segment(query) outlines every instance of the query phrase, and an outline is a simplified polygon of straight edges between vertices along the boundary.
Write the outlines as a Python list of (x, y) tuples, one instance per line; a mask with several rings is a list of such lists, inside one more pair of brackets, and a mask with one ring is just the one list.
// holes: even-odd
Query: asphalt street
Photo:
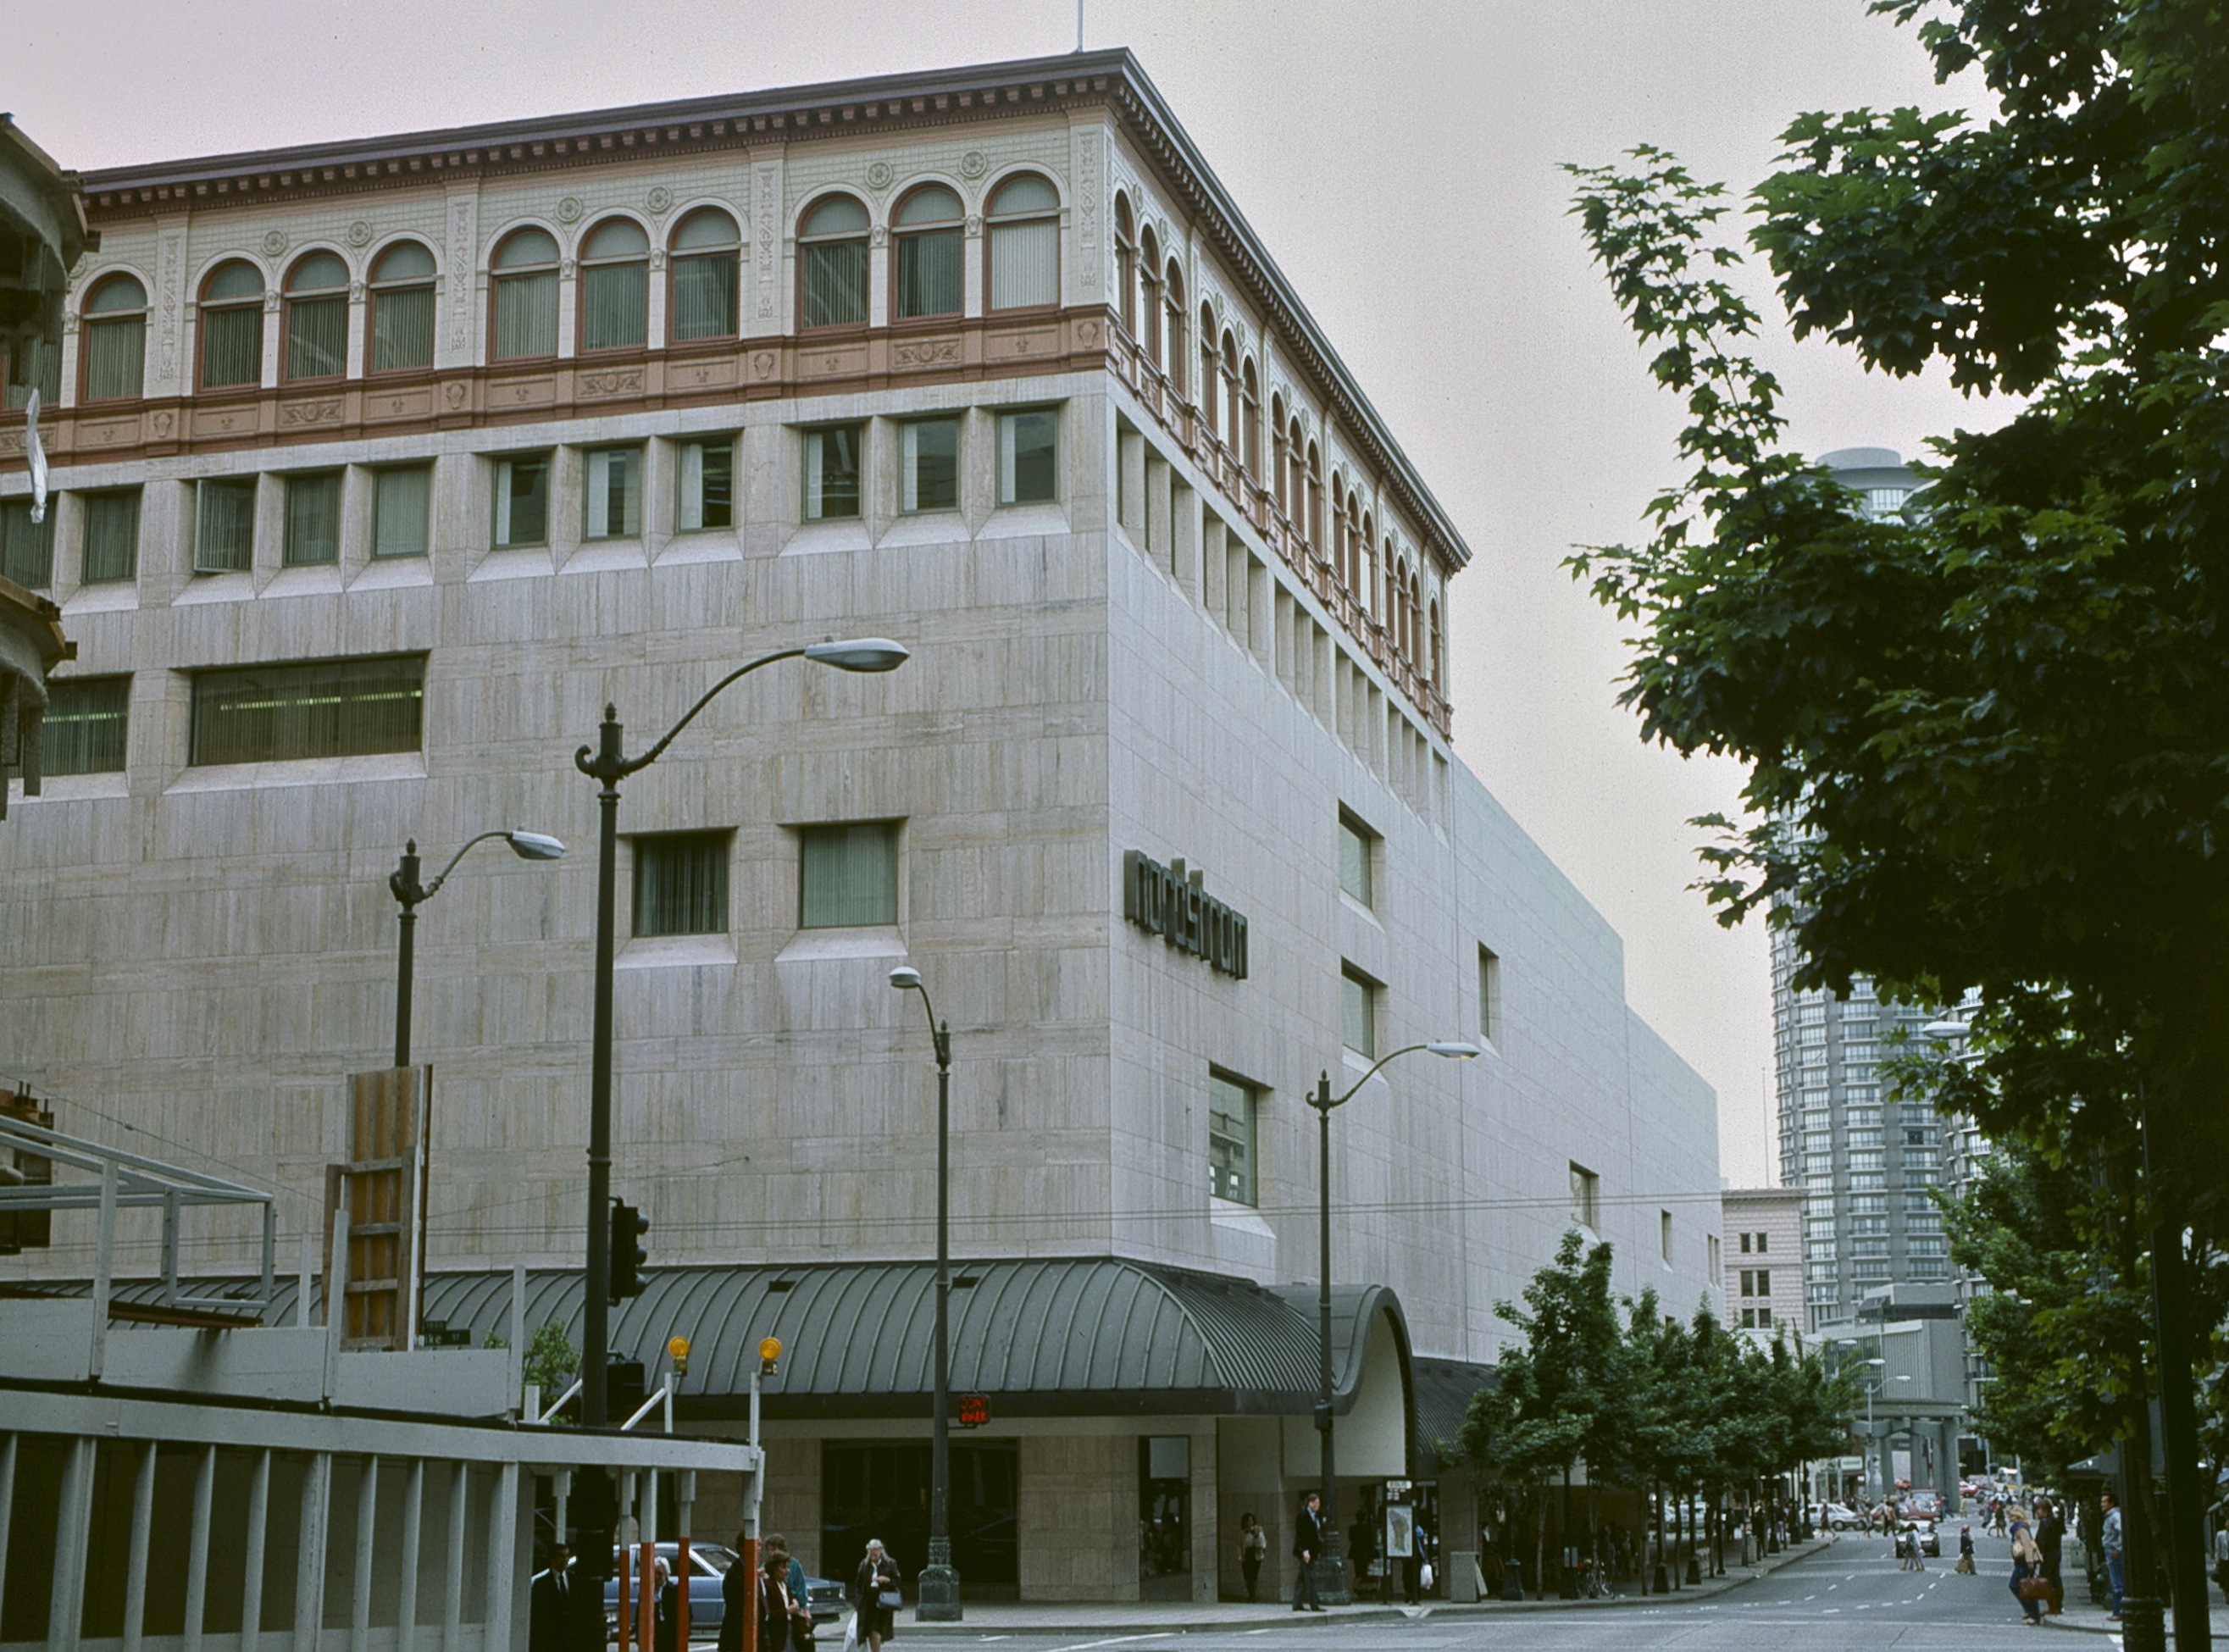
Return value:
[(1261, 1626), (1228, 1630), (1109, 1634), (1012, 1633), (937, 1638), (938, 1647), (985, 1646), (1005, 1652), (1152, 1652), (1181, 1647), (1184, 1652), (1258, 1652), (1264, 1647), (1384, 1649), (1389, 1652), (1435, 1652), (1438, 1649), (1518, 1647), (1527, 1652), (1667, 1648), (1709, 1649), (1709, 1652), (1823, 1652), (1905, 1647), (1975, 1652), (2069, 1639), (2084, 1652), (2104, 1652), (2120, 1644), (2117, 1628), (2071, 1590), (2065, 1617), (2035, 1628), (2027, 1627), (2008, 1587), (2009, 1551), (2002, 1540), (1977, 1538), (1978, 1576), (1954, 1574), (1955, 1549), (1920, 1574), (1900, 1570), (1884, 1540), (1847, 1537), (1754, 1582), (1692, 1605), (1666, 1599), (1528, 1611), (1432, 1611), (1397, 1620), (1294, 1617), (1285, 1607), (1264, 1607)]

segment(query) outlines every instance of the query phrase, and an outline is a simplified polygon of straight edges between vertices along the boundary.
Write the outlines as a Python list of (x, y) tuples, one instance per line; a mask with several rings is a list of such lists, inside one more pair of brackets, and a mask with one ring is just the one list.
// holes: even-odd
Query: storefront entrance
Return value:
[[(821, 1565), (824, 1574), (848, 1584), (862, 1559), (868, 1539), (879, 1538), (903, 1572), (908, 1602), (915, 1597), (914, 1584), (927, 1558), (931, 1449), (926, 1441), (823, 1443)], [(954, 1563), (968, 1597), (1014, 1599), (1018, 1589), (1017, 1533), (1018, 1444), (1011, 1439), (951, 1443), (949, 1514)]]

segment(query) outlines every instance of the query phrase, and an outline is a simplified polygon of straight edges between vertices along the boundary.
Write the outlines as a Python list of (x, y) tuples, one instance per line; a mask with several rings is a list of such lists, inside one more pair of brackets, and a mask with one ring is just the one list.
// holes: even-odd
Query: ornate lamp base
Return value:
[(917, 1578), (915, 1621), (925, 1623), (957, 1623), (962, 1620), (959, 1575), (950, 1563), (949, 1539), (931, 1540), (928, 1559)]

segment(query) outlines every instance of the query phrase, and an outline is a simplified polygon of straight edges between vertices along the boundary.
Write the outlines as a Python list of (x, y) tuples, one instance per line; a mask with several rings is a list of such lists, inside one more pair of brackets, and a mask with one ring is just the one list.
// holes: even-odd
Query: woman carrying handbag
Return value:
[(895, 1612), (902, 1603), (899, 1570), (877, 1538), (868, 1541), (864, 1556), (852, 1580), (852, 1599), (855, 1610), (856, 1639), (864, 1642), (870, 1652), (880, 1652), (883, 1642), (894, 1635)]
[(2042, 1556), (2025, 1518), (2016, 1514), (2012, 1522), (2013, 1565), (2010, 1586), (2029, 1625), (2040, 1624), (2051, 1587), (2042, 1571)]

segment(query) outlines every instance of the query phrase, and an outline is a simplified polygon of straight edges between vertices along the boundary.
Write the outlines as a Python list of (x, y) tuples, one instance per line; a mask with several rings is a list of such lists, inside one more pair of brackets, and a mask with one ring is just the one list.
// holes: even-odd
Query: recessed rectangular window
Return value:
[(30, 501), (17, 498), (0, 507), (0, 576), (32, 589), (44, 589), (52, 583), (52, 540), (55, 514), (51, 502), (42, 522), (32, 522)]
[(1375, 834), (1348, 812), (1340, 810), (1338, 824), (1339, 880), (1343, 891), (1365, 908), (1374, 907), (1373, 865)]
[(125, 767), (130, 678), (127, 675), (60, 679), (48, 682), (49, 704), (42, 723), (42, 764), (44, 775), (54, 776), (123, 771)]
[(80, 577), (85, 583), (124, 582), (135, 579), (140, 515), (141, 492), (138, 487), (86, 494), (82, 498), (84, 533)]
[(1660, 1211), (1660, 1233), (1661, 1259), (1667, 1265), (1673, 1262), (1673, 1214), (1667, 1211)]
[(1478, 947), (1477, 979), (1479, 1035), (1482, 1041), (1491, 1043), (1499, 1032), (1499, 960), (1497, 955), (1482, 944)]
[(816, 428), (804, 432), (803, 520), (811, 521), (858, 517), (860, 512), (864, 426), (854, 424)]
[(1599, 1178), (1597, 1174), (1572, 1161), (1569, 1166), (1571, 1200), (1571, 1218), (1574, 1224), (1590, 1230), (1597, 1230), (1599, 1226)]
[(287, 478), (286, 484), (286, 521), (283, 560), (287, 566), (331, 564), (338, 562), (341, 505), (342, 476), (337, 471)]
[(800, 928), (804, 929), (885, 926), (897, 922), (897, 826), (890, 821), (809, 827), (800, 832)]
[(1742, 1254), (1750, 1254), (1752, 1247), (1752, 1235), (1745, 1231), (1739, 1237), (1739, 1250)]
[(635, 447), (591, 451), (585, 455), (586, 492), (582, 536), (588, 539), (636, 537), (640, 534), (639, 507), (641, 449)]
[(1756, 1272), (1756, 1289), (1754, 1294), (1759, 1296), (1770, 1296), (1771, 1293), (1770, 1273), (1770, 1270), (1760, 1270)]
[(736, 526), (734, 483), (736, 447), (732, 437), (683, 443), (679, 447), (679, 489), (676, 523), (679, 531), (729, 529)]
[(1759, 1253), (1769, 1252), (1769, 1232), (1759, 1231), (1756, 1235), (1756, 1250)]
[(254, 478), (209, 479), (197, 483), (196, 524), (194, 567), (197, 574), (247, 571), (252, 568), (257, 483)]
[(547, 453), (510, 457), (495, 460), (493, 544), (498, 549), (544, 545), (548, 537), (548, 502), (550, 460)]
[(1057, 498), (1057, 415), (1050, 408), (1002, 414), (999, 420), (999, 503), (1004, 505), (1052, 502)]
[(1375, 1058), (1377, 1051), (1377, 1000), (1379, 989), (1377, 984), (1352, 966), (1343, 966), (1341, 982), (1342, 1037), (1346, 1049), (1366, 1058)]
[(956, 418), (909, 421), (902, 427), (902, 509), (909, 512), (955, 510), (959, 504), (959, 423)]
[(729, 873), (733, 834), (723, 830), (640, 836), (634, 839), (633, 915), (633, 933), (639, 938), (728, 932)]
[(189, 763), (198, 766), (372, 755), (420, 750), (425, 659), (422, 654), (328, 661), (279, 664), (197, 672), (193, 678)]
[(376, 558), (423, 556), (428, 555), (432, 470), (430, 464), (382, 468), (374, 472), (374, 520), (372, 556)]
[(1214, 1196), (1248, 1205), (1257, 1205), (1256, 1162), (1256, 1091), (1252, 1086), (1211, 1070), (1209, 1083), (1209, 1147), (1211, 1191)]

